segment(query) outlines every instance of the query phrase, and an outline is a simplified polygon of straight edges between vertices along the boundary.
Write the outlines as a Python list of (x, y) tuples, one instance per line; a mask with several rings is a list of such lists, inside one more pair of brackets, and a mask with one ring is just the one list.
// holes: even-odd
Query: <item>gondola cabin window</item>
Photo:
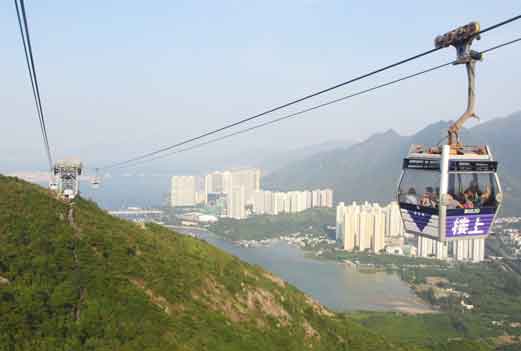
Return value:
[(440, 190), (439, 186), (440, 182), (440, 171), (428, 170), (406, 169), (404, 172), (399, 189), (399, 202), (411, 205), (417, 205), (423, 207), (438, 208)]
[(462, 208), (469, 209), (487, 207), (497, 208), (496, 193), (497, 195), (497, 183), (494, 174), (490, 173), (463, 173), (453, 172), (449, 174), (449, 180), (447, 196), (450, 200), (447, 205), (447, 209), (453, 209)]
[(476, 169), (464, 168), (461, 164), (451, 165), (448, 177), (448, 182), (446, 200), (447, 208), (446, 206), (445, 238), (457, 238), (462, 237), (469, 238), (485, 236), (490, 232), (499, 205), (500, 193), (501, 193), (496, 173), (496, 163), (491, 163), (485, 167)]
[(404, 224), (405, 230), (409, 233), (426, 236), (436, 239), (439, 237), (439, 219), (440, 187), (441, 175), (438, 161), (414, 160), (405, 160), (403, 172), (398, 190), (398, 199)]

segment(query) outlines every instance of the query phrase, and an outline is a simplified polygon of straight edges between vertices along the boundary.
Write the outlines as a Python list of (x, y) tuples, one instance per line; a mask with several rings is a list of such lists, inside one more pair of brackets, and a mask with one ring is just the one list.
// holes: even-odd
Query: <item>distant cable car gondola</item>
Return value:
[(58, 183), (55, 177), (53, 176), (50, 177), (49, 185), (49, 189), (52, 191), (57, 191), (58, 189)]
[(101, 183), (101, 179), (99, 175), (99, 170), (100, 169), (96, 168), (96, 173), (94, 177), (92, 177), (91, 182), (92, 188), (97, 189), (99, 188)]
[(61, 160), (57, 162), (54, 166), (53, 173), (53, 179), (55, 179), (57, 187), (57, 192), (63, 199), (68, 200), (73, 200), (79, 193), (79, 186), (80, 182), (79, 179), (82, 173), (82, 163), (78, 160), (70, 159), (68, 160)]
[(435, 39), (436, 47), (454, 46), (458, 52), (455, 64), (465, 64), (468, 75), (468, 106), (464, 114), (448, 129), (448, 145), (430, 147), (421, 145), (412, 145), (407, 156), (403, 162), (403, 170), (398, 189), (398, 200), (406, 232), (442, 241), (485, 238), (489, 234), (502, 200), (501, 187), (496, 173), (498, 164), (487, 145), (475, 146), (464, 146), (459, 139), (459, 132), (464, 123), (471, 117), (476, 117), (475, 112), (475, 62), (482, 59), (480, 52), (470, 51), (470, 47), (479, 32), (479, 23), (474, 22), (459, 28)]

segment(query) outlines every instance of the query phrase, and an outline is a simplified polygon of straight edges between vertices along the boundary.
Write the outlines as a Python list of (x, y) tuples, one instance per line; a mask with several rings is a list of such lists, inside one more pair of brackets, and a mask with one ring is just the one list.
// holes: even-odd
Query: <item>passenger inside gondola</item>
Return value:
[[(470, 209), (475, 207), (475, 200), (476, 198), (474, 193), (469, 189), (468, 189), (463, 193), (464, 199), (463, 204), (463, 208)], [(476, 207), (480, 206), (478, 205), (480, 204), (476, 204)]]
[(417, 205), (418, 203), (416, 191), (412, 186), (408, 191), (406, 196), (405, 197), (405, 202), (411, 204)]
[(411, 169), (404, 172), (398, 192), (398, 198), (400, 203), (424, 207), (432, 208), (436, 209), (438, 207), (439, 197), (439, 188), (435, 186), (439, 185), (440, 179), (439, 172), (433, 172)]
[(452, 209), (463, 208), (463, 205), (456, 199), (455, 198), (453, 194), (449, 193), (447, 195), (447, 207), (448, 209)]
[(495, 207), (497, 206), (495, 198), (495, 196), (492, 191), (490, 186), (488, 184), (485, 190), (481, 195), (480, 200), (482, 208), (483, 207)]
[[(448, 209), (478, 209), (484, 207), (497, 207), (496, 195), (497, 187), (497, 183), (494, 174), (486, 173), (458, 172), (449, 172), (447, 193), (449, 196)], [(407, 170), (402, 178), (398, 195), (400, 202), (405, 204), (416, 205), (427, 208), (438, 209), (440, 198), (440, 188), (436, 185), (440, 183), (439, 173), (414, 170)]]
[(420, 199), (420, 205), (425, 207), (429, 207), (436, 208), (437, 206), (437, 201), (435, 193), (434, 195), (434, 191), (433, 187), (427, 186), (425, 192)]
[[(495, 192), (496, 184), (495, 179), (491, 176), (487, 174), (453, 174), (449, 179), (449, 193), (451, 196), (451, 203), (449, 208), (462, 208), (469, 209), (487, 207), (497, 207)], [(455, 203), (459, 201), (459, 205)], [(458, 189), (465, 189), (463, 190), (456, 190)]]

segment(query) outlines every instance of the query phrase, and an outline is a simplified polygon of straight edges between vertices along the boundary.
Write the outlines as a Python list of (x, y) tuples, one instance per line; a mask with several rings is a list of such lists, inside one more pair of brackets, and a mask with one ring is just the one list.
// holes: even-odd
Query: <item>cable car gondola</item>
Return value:
[(101, 181), (101, 177), (99, 175), (99, 170), (100, 169), (96, 168), (96, 173), (94, 177), (92, 177), (91, 182), (92, 188), (94, 189), (98, 189), (100, 187)]
[(463, 145), (459, 139), (459, 132), (465, 121), (475, 116), (475, 62), (481, 59), (481, 54), (470, 50), (471, 44), (479, 32), (479, 23), (473, 22), (436, 38), (436, 47), (454, 46), (457, 51), (457, 59), (454, 64), (465, 64), (468, 76), (468, 103), (466, 112), (453, 124), (449, 127), (447, 145), (430, 147), (422, 145), (412, 145), (407, 156), (403, 162), (403, 169), (397, 193), (402, 218), (406, 232), (440, 241), (447, 241), (485, 238), (489, 234), (502, 201), (502, 193), (497, 171), (498, 164), (487, 145), (469, 146)]
[(58, 189), (58, 183), (55, 177), (53, 176), (50, 177), (49, 185), (49, 189), (56, 192)]
[(57, 185), (57, 192), (63, 199), (68, 200), (73, 200), (79, 193), (79, 186), (80, 182), (79, 179), (82, 173), (83, 164), (78, 160), (71, 159), (69, 160), (61, 160), (57, 162), (54, 166), (53, 173), (54, 179), (56, 179)]

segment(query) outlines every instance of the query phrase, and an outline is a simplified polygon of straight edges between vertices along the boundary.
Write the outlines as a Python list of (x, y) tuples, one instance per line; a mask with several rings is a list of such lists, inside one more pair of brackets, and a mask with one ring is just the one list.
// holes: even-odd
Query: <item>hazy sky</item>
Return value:
[[(89, 1), (25, 0), (51, 145), (55, 159), (75, 155), (92, 167), (127, 158), (176, 142), (345, 80), (397, 60), (431, 48), (435, 36), (472, 20), (479, 20), (484, 28), (521, 12), (520, 0), (500, 1), (242, 1)], [(362, 139), (373, 133), (392, 128), (403, 134), (412, 133), (437, 120), (456, 118), (465, 108), (466, 80), (463, 67), (459, 65), (333, 106), (231, 140), (163, 161), (170, 166), (220, 153), (232, 157), (247, 150), (281, 150), (337, 139)], [(45, 169), (46, 164), (13, 2), (0, 0), (0, 172), (18, 169)], [(521, 109), (521, 43), (487, 55), (478, 68), (478, 112), (484, 121)], [(454, 49), (447, 49), (398, 69), (341, 89), (288, 110), (292, 111), (350, 93), (454, 58)], [(486, 34), (474, 47), (481, 50), (521, 35), (521, 20)]]

